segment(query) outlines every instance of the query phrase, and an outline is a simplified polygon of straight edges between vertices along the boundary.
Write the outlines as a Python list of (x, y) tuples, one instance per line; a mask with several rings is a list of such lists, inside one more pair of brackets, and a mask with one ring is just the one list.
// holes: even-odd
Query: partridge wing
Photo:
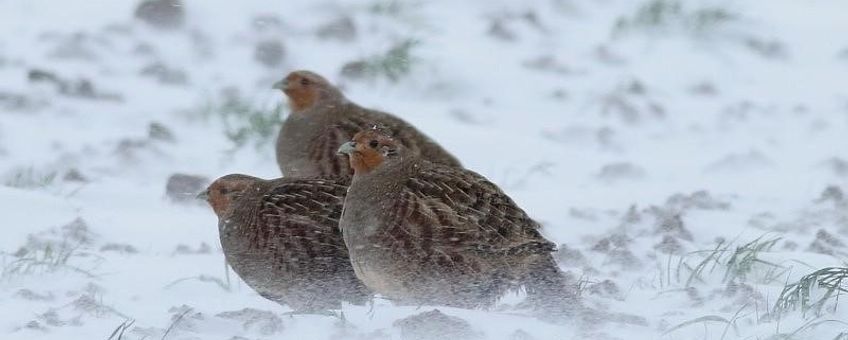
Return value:
[(394, 209), (390, 229), (402, 246), (410, 246), (403, 243), (403, 235), (412, 235), (423, 252), (437, 252), (451, 251), (498, 254), (516, 254), (524, 252), (551, 252), (555, 247), (539, 233), (539, 224), (534, 221), (492, 182), (471, 171), (440, 165), (426, 166), (406, 181), (404, 190)]
[(338, 227), (346, 186), (343, 179), (297, 179), (285, 181), (263, 196), (259, 213), (262, 221), (266, 227), (261, 230), (265, 235), (260, 237), (274, 244), (270, 245), (294, 258), (315, 259), (329, 259), (347, 256)]

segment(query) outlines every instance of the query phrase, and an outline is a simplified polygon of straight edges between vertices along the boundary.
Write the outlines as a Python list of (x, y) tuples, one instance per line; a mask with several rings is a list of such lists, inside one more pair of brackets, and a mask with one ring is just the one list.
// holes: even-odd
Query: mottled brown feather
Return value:
[[(325, 178), (264, 180), (244, 175), (229, 175), (221, 178), (211, 185), (208, 191), (211, 204), (222, 201), (225, 209), (219, 213), (219, 231), (222, 246), (228, 263), (242, 279), (262, 296), (300, 311), (312, 311), (339, 308), (342, 301), (360, 304), (368, 300), (371, 295), (355, 276), (338, 225), (348, 181), (343, 178)], [(218, 190), (227, 189), (223, 195)]]

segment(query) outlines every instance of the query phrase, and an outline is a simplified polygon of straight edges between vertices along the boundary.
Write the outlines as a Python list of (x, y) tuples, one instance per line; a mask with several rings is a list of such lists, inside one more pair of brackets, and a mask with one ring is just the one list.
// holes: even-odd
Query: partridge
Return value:
[(227, 261), (236, 273), (252, 288), (265, 298), (289, 306), (296, 311), (311, 312), (340, 308), (342, 300), (360, 305), (367, 301), (371, 295), (367, 289), (355, 276), (338, 225), (348, 181), (342, 178), (281, 179), (267, 180), (240, 174), (232, 174), (217, 179), (199, 197), (205, 198), (219, 219), (218, 227), (221, 244)]
[(348, 100), (338, 88), (316, 73), (301, 70), (290, 73), (282, 80), (274, 84), (273, 88), (281, 90), (289, 99), (290, 113), (283, 123), (276, 144), (277, 162), (283, 174), (288, 177), (337, 176), (350, 177), (352, 172), (346, 159), (336, 154), (338, 147), (352, 138), (354, 134), (374, 124), (389, 127), (395, 134), (394, 139), (404, 146), (408, 152), (430, 161), (459, 167), (459, 161), (434, 141), (405, 121), (388, 113), (364, 108)]
[(403, 304), (443, 305), (466, 308), (484, 308), (492, 305), (506, 292), (523, 288), (528, 294), (528, 302), (545, 309), (547, 304), (567, 308), (569, 304), (577, 305), (575, 291), (552, 257), (555, 245), (540, 234), (540, 226), (497, 186), (473, 171), (431, 162), (409, 150), (384, 130), (375, 128), (360, 132), (349, 142), (342, 145), (338, 151), (349, 156), (350, 166), (355, 172), (345, 200), (340, 226), (357, 277), (374, 292)]

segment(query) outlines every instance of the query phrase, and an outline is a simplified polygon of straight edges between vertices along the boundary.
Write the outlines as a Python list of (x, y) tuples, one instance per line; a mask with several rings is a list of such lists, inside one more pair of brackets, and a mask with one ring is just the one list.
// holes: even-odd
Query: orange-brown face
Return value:
[(276, 83), (273, 87), (284, 92), (289, 99), (289, 104), (293, 112), (298, 112), (313, 107), (319, 100), (332, 94), (334, 87), (325, 79), (319, 75), (309, 71), (296, 71), (289, 74), (282, 80)]
[(198, 195), (199, 198), (205, 199), (219, 218), (223, 217), (234, 201), (237, 197), (243, 194), (245, 190), (249, 189), (251, 185), (256, 179), (249, 176), (241, 175), (227, 175), (216, 180), (208, 187), (206, 191)]
[(339, 148), (339, 153), (348, 155), (350, 159), (350, 165), (356, 173), (364, 174), (369, 172), (378, 167), (389, 157), (395, 156), (398, 150), (398, 142), (386, 132), (378, 128), (374, 128), (361, 131), (354, 136), (351, 141), (344, 144)]

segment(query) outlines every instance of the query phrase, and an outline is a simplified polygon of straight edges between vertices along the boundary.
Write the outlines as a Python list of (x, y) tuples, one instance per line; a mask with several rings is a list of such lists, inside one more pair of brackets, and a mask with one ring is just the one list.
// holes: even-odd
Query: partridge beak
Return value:
[(209, 197), (208, 190), (205, 190), (197, 194), (196, 199), (203, 200), (208, 200)]
[(356, 149), (355, 150), (356, 143), (354, 142), (348, 142), (343, 144), (342, 144), (338, 150), (337, 153), (341, 155), (349, 155), (355, 151)]
[(272, 85), (272, 89), (277, 89), (283, 91), (285, 91), (287, 88), (288, 83), (285, 78), (276, 82)]

